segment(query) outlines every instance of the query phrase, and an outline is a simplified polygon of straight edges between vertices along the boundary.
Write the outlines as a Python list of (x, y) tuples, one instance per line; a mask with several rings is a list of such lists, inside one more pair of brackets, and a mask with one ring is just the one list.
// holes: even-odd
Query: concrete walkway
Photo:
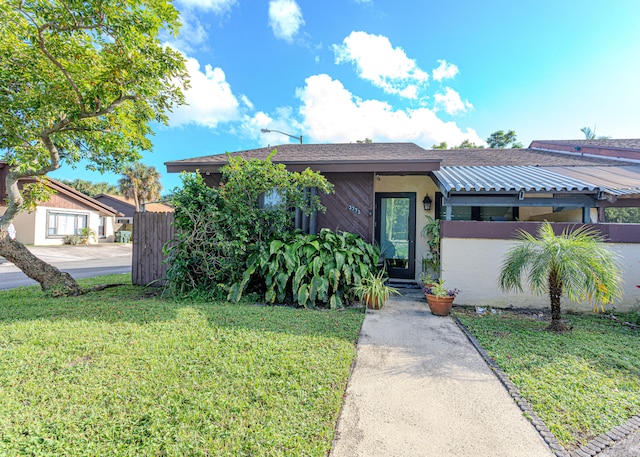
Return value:
[(404, 296), (390, 298), (382, 311), (368, 311), (358, 343), (356, 363), (347, 388), (345, 401), (338, 424), (331, 457), (413, 456), (454, 457), (545, 457), (554, 455), (474, 348), (450, 317), (438, 317), (431, 314), (424, 298), (419, 291), (411, 291)]

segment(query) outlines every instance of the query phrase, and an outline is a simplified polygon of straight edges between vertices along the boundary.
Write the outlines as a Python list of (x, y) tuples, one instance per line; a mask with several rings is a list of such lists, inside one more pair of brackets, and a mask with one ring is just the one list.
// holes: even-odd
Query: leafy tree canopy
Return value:
[(80, 192), (84, 193), (86, 195), (93, 197), (100, 194), (119, 194), (120, 192), (117, 186), (110, 184), (107, 182), (93, 182), (80, 179), (68, 180), (62, 179), (60, 182), (75, 189)]
[(446, 150), (448, 147), (448, 146), (446, 141), (443, 141), (443, 142), (436, 144), (435, 143), (432, 147), (432, 149), (442, 150)]
[(179, 29), (178, 12), (168, 0), (122, 0), (115, 2), (100, 0), (0, 0), (0, 7), (0, 160), (9, 164), (10, 170), (6, 178), (7, 208), (0, 218), (0, 254), (10, 260), (45, 290), (55, 290), (59, 295), (81, 294), (80, 286), (70, 276), (36, 258), (19, 242), (9, 238), (6, 228), (20, 211), (33, 207), (35, 201), (43, 201), (50, 193), (45, 179), (36, 180), (36, 185), (19, 190), (18, 179), (31, 176), (41, 177), (63, 165), (76, 166), (82, 159), (92, 170), (120, 172), (123, 166), (139, 159), (142, 151), (150, 149), (151, 121), (166, 123), (168, 110), (185, 101), (181, 89), (185, 87), (187, 75), (183, 55), (159, 42), (159, 34), (163, 29), (175, 35)]
[[(157, 36), (163, 28), (175, 34), (179, 25), (177, 12), (167, 0), (124, 0), (116, 3), (97, 0), (78, 2), (53, 2), (38, 0), (3, 0), (0, 5), (0, 104), (3, 108), (0, 112), (0, 159), (12, 165), (11, 181), (27, 176), (43, 175), (58, 168), (63, 164), (73, 165), (84, 159), (88, 160), (88, 169), (119, 171), (123, 164), (137, 160), (141, 151), (150, 149), (150, 121), (167, 122), (167, 110), (183, 101), (181, 90), (186, 78), (183, 56), (176, 51), (161, 44)], [(22, 197), (16, 192), (10, 193), (9, 218), (21, 209)]]
[(517, 139), (516, 133), (512, 130), (509, 130), (505, 133), (502, 129), (492, 133), (486, 140), (490, 148), (522, 148), (523, 146)]
[(481, 145), (479, 146), (467, 139), (465, 139), (460, 145), (454, 146), (450, 149), (456, 149), (475, 148), (483, 148), (485, 147)]

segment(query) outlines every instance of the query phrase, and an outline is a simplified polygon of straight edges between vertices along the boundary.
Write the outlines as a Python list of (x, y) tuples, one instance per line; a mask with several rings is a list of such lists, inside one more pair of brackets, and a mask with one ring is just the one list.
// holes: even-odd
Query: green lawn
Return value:
[[(277, 456), (324, 456), (329, 449), (355, 349), (355, 343), (364, 315), (357, 311), (312, 311), (281, 307), (179, 302), (157, 298), (141, 287), (125, 286), (70, 299), (46, 299), (36, 287), (0, 292), (0, 456), (141, 456)], [(84, 281), (83, 285), (130, 280), (125, 276), (113, 276)]]
[[(597, 315), (569, 315), (565, 316), (574, 327), (571, 333), (560, 335), (544, 331), (548, 324), (533, 316), (517, 315), (508, 311), (498, 315), (488, 314), (479, 317), (474, 311), (457, 309), (456, 314), (518, 388), (523, 396), (530, 402), (534, 410), (564, 446), (573, 449), (625, 422), (631, 417), (640, 413), (640, 330), (634, 330)], [(621, 314), (617, 316), (623, 320), (632, 320), (638, 316)]]

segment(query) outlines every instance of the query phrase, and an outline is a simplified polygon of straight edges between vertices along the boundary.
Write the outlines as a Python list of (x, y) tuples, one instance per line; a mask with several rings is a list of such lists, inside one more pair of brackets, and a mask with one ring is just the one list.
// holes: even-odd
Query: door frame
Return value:
[(399, 279), (415, 279), (415, 267), (416, 261), (415, 257), (416, 243), (416, 192), (375, 192), (375, 228), (374, 233), (375, 241), (380, 247), (381, 223), (381, 200), (384, 198), (409, 198), (408, 231), (408, 268), (395, 268), (387, 266), (387, 273), (390, 278)]

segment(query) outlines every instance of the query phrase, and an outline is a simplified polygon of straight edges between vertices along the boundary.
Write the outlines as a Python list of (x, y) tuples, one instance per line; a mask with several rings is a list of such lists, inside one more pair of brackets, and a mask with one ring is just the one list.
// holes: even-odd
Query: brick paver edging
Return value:
[(450, 315), (488, 365), (493, 372), (507, 390), (510, 395), (529, 419), (552, 451), (558, 457), (591, 457), (595, 456), (616, 442), (623, 439), (632, 433), (640, 429), (640, 415), (634, 416), (623, 425), (616, 427), (610, 431), (595, 438), (588, 443), (569, 453), (557, 440), (544, 423), (533, 410), (527, 400), (522, 397), (515, 385), (501, 369), (464, 325), (456, 315)]

